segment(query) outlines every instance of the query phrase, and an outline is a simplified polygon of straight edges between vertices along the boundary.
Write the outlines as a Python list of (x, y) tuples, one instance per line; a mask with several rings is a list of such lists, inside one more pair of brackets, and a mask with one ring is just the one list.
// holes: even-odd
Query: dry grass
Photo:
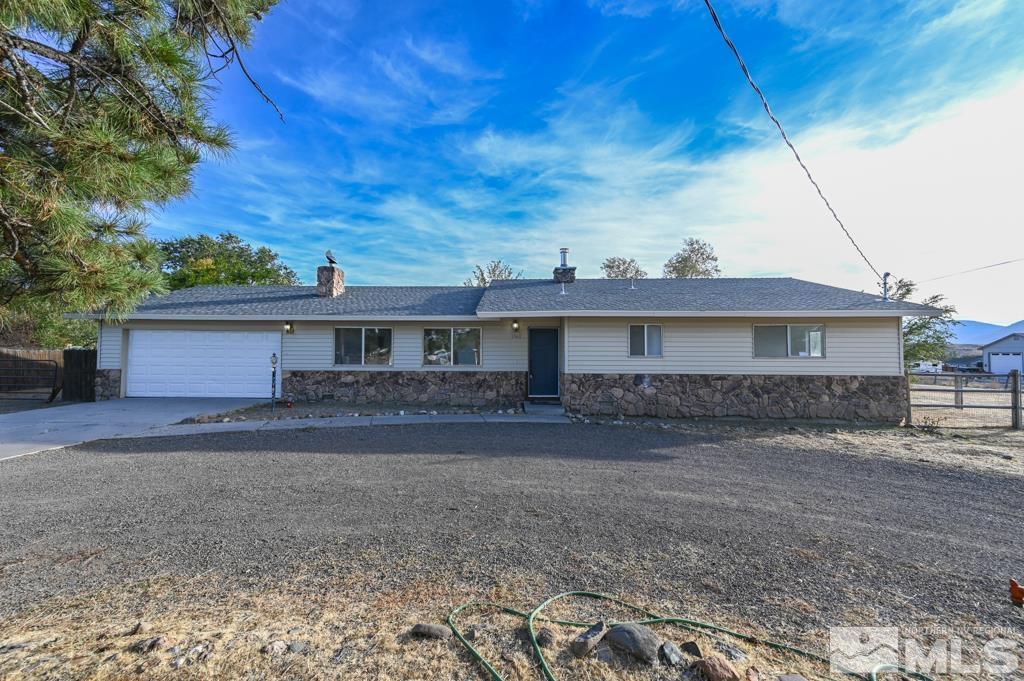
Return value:
[[(0, 675), (5, 679), (65, 678), (103, 680), (130, 678), (219, 679), (456, 679), (486, 678), (458, 641), (412, 640), (407, 631), (418, 621), (443, 622), (452, 607), (471, 600), (492, 600), (527, 609), (549, 595), (529, 577), (504, 576), (496, 587), (481, 589), (460, 584), (456, 575), (433, 575), (397, 588), (381, 588), (381, 574), (318, 577), (309, 572), (279, 584), (226, 584), (214, 573), (185, 580), (169, 576), (80, 596), (51, 600), (0, 622), (0, 645), (25, 644), (22, 648), (0, 654)], [(462, 614), (460, 628), (477, 630), (477, 645), (508, 680), (542, 678), (519, 629), (525, 622), (513, 616), (476, 609)], [(579, 629), (551, 625), (557, 640), (549, 658), (560, 679), (638, 679), (648, 681), (678, 678), (679, 671), (627, 662), (604, 663), (595, 659), (575, 660), (566, 648)], [(823, 666), (727, 639), (750, 653), (750, 660), (736, 665), (742, 671), (754, 664), (764, 674), (798, 671), (810, 679), (826, 677)], [(645, 601), (644, 594), (615, 594), (662, 612), (710, 619), (763, 636), (771, 634), (751, 624), (733, 621), (707, 604), (690, 603), (684, 614), (678, 603)], [(628, 610), (584, 599), (553, 605), (550, 616), (585, 620), (634, 618)], [(715, 639), (661, 625), (661, 634), (680, 643), (695, 639), (704, 651), (714, 650)], [(272, 656), (259, 652), (264, 645), (277, 639), (307, 643), (308, 651)], [(155, 635), (166, 637), (166, 647), (149, 653), (130, 652), (132, 644)], [(133, 635), (128, 633), (139, 619), (151, 624), (150, 632)]]

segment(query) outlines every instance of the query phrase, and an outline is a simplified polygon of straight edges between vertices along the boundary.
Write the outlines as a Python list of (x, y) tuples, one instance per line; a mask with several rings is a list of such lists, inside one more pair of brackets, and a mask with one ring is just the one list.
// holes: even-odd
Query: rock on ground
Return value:
[(694, 663), (694, 668), (708, 681), (742, 681), (740, 674), (724, 656), (715, 654), (701, 659)]
[(657, 664), (661, 639), (654, 631), (644, 625), (634, 624), (621, 624), (611, 628), (604, 638), (610, 645), (622, 651), (639, 660), (652, 664)]

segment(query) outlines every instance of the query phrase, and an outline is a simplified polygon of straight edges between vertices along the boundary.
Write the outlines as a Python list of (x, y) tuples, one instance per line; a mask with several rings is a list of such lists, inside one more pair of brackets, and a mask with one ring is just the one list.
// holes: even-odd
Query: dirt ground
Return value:
[[(827, 654), (830, 626), (899, 626), (904, 635), (927, 642), (950, 631), (966, 640), (968, 652), (999, 631), (1016, 643), (1024, 660), (1024, 611), (1009, 605), (1007, 579), (1020, 575), (1022, 437), (1008, 431), (941, 432), (801, 426), (764, 428), (749, 425), (648, 423), (615, 425), (433, 425), (221, 434), (97, 442), (0, 463), (0, 677), (16, 679), (229, 678), (282, 679), (485, 679), (481, 669), (456, 641), (412, 640), (408, 631), (415, 622), (443, 622), (454, 606), (473, 600), (497, 601), (525, 611), (560, 591), (586, 589), (614, 595), (661, 613), (709, 621)], [(538, 667), (516, 632), (522, 622), (511, 616), (472, 610), (459, 623), (480, 629), (481, 649), (507, 679), (540, 680)], [(575, 629), (553, 626), (556, 642), (550, 656), (558, 679), (693, 679), (676, 669), (652, 668), (624, 659), (576, 661), (565, 651)], [(765, 681), (796, 670), (810, 679), (828, 678), (828, 667), (739, 642), (749, 659), (735, 663), (741, 673), (753, 665)], [(629, 618), (624, 610), (576, 600), (551, 612), (571, 619)], [(718, 641), (660, 624), (658, 634), (679, 644), (695, 639), (706, 655)], [(298, 651), (264, 655), (262, 648), (278, 639)], [(132, 646), (161, 636), (150, 652), (136, 652)], [(127, 634), (141, 619), (149, 631)]]

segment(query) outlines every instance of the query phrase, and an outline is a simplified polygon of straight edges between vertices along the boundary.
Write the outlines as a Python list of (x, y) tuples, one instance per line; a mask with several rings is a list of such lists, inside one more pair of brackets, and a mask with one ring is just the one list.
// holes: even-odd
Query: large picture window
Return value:
[(629, 326), (629, 357), (662, 357), (662, 324), (635, 324)]
[(820, 324), (792, 324), (790, 325), (754, 325), (753, 330), (754, 358), (821, 358), (825, 356), (825, 327)]
[(423, 365), (481, 365), (481, 328), (428, 328), (424, 330), (423, 359)]
[(368, 327), (346, 327), (335, 329), (335, 364), (342, 365), (390, 365), (392, 356), (392, 329), (388, 328)]

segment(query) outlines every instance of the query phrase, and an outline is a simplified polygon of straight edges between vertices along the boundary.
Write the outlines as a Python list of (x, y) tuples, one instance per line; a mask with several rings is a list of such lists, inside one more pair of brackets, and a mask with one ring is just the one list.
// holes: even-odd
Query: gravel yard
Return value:
[[(525, 609), (557, 591), (587, 589), (619, 595), (661, 611), (701, 616), (824, 650), (830, 624), (1007, 627), (1019, 633), (1024, 617), (1008, 604), (1007, 579), (1022, 576), (1022, 441), (1017, 433), (923, 434), (906, 431), (685, 426), (674, 429), (641, 426), (492, 424), (411, 426), (221, 434), (99, 442), (0, 463), (0, 676), (114, 678), (126, 671), (225, 678), (240, 675), (297, 678), (484, 678), (453, 642), (410, 642), (405, 633), (414, 621), (443, 621), (449, 609), (465, 600), (490, 597)], [(172, 670), (176, 653), (131, 654), (124, 630), (141, 617), (189, 649), (197, 641), (215, 641), (216, 653)], [(565, 678), (679, 678), (625, 664), (588, 663), (567, 669)], [(277, 661), (257, 651), (275, 637), (302, 638), (310, 648)], [(501, 659), (510, 678), (539, 678), (526, 653), (520, 647)], [(785, 671), (798, 663), (765, 658), (760, 667)], [(513, 621), (495, 618), (493, 626), (512, 630)], [(8, 643), (26, 645), (3, 654)]]

